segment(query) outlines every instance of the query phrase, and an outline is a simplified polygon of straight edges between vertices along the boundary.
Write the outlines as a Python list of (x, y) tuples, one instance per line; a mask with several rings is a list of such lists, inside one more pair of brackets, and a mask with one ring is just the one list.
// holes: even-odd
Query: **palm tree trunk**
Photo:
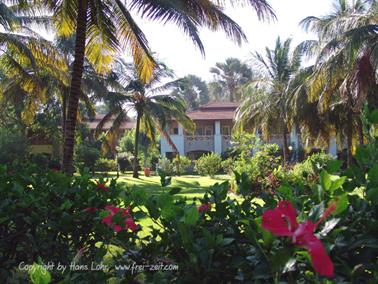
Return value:
[(73, 160), (74, 142), (78, 108), (79, 98), (81, 90), (81, 84), (85, 52), (86, 35), (87, 15), (87, 0), (78, 0), (78, 6), (77, 23), (76, 32), (75, 53), (71, 78), (70, 91), (68, 101), (67, 118), (65, 127), (65, 131), (63, 155), (63, 171), (67, 173), (74, 173)]
[(287, 128), (285, 123), (284, 122), (283, 129), (283, 166), (285, 166), (287, 162), (288, 158), (288, 148), (287, 135), (288, 133)]
[[(348, 125), (347, 128), (347, 163), (348, 167), (352, 165), (352, 143), (353, 133), (353, 129), (351, 125)], [(352, 112), (350, 111), (349, 110), (347, 117), (348, 121), (351, 122), (352, 122), (353, 118)]]
[(364, 144), (364, 137), (363, 126), (362, 121), (360, 117), (358, 117), (357, 120), (357, 128), (359, 140), (359, 144), (362, 145)]
[(138, 178), (139, 177), (138, 172), (138, 153), (139, 143), (139, 139), (140, 123), (141, 115), (138, 111), (137, 116), (136, 128), (135, 137), (134, 153), (133, 170), (133, 176), (134, 178)]
[(63, 139), (61, 140), (65, 141), (65, 136), (66, 120), (67, 103), (67, 94), (65, 93), (63, 94), (62, 103), (62, 137)]

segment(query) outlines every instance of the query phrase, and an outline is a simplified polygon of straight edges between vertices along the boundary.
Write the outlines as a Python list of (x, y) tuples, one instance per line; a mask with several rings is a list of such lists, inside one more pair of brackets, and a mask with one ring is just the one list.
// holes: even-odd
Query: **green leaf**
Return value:
[(60, 208), (61, 210), (65, 210), (71, 208), (73, 203), (69, 200), (67, 200), (62, 204), (61, 204)]
[(377, 124), (378, 122), (378, 109), (377, 109), (373, 111), (368, 115), (367, 119), (368, 117), (369, 122), (374, 123), (372, 124)]
[(184, 211), (184, 220), (183, 220), (185, 224), (190, 225), (195, 225), (198, 220), (200, 216), (196, 207), (194, 206), (192, 206)]
[(327, 167), (327, 171), (331, 173), (334, 173), (339, 171), (343, 163), (343, 161), (339, 160), (330, 160), (329, 162), (328, 160)]
[(332, 183), (329, 189), (331, 191), (333, 191), (339, 188), (345, 183), (346, 177), (344, 176), (340, 177), (332, 175), (330, 175)]
[(171, 206), (169, 205), (173, 204), (173, 197), (171, 195), (164, 193), (165, 194), (160, 194), (158, 198), (158, 205), (162, 208), (167, 206)]
[(51, 276), (49, 272), (41, 265), (34, 263), (29, 271), (29, 275), (32, 283), (35, 284), (48, 284), (51, 280)]
[(174, 195), (180, 193), (182, 189), (183, 188), (175, 187), (173, 188), (169, 191), (170, 196), (171, 195)]
[(368, 190), (366, 198), (374, 204), (378, 204), (378, 187), (374, 187), (376, 188), (370, 188), (372, 189)]
[(232, 238), (223, 238), (220, 244), (222, 245), (220, 246), (225, 246), (230, 244), (236, 239)]
[(290, 201), (293, 197), (292, 187), (291, 189), (291, 187), (286, 185), (281, 185), (283, 186), (280, 186), (277, 190), (278, 193), (282, 194), (285, 199), (290, 199)]
[(141, 189), (135, 189), (131, 191), (131, 195), (134, 202), (138, 205), (144, 205), (145, 201), (147, 197), (145, 190)]
[(378, 164), (376, 165), (372, 168), (369, 170), (368, 174), (369, 184), (374, 187), (378, 186)]
[(320, 174), (320, 182), (323, 188), (323, 189), (328, 190), (329, 190), (332, 184), (332, 182), (329, 174), (324, 170), (322, 170)]
[(144, 212), (142, 211), (138, 211), (133, 214), (134, 216), (134, 218), (138, 219), (142, 219), (146, 217), (148, 215)]
[(162, 208), (161, 213), (161, 217), (165, 218), (166, 219), (174, 219), (176, 215), (176, 213), (175, 206), (172, 204), (168, 204)]
[(348, 197), (347, 193), (337, 196), (333, 199), (336, 204), (336, 209), (333, 213), (333, 215), (337, 215), (341, 213), (347, 209), (349, 204)]

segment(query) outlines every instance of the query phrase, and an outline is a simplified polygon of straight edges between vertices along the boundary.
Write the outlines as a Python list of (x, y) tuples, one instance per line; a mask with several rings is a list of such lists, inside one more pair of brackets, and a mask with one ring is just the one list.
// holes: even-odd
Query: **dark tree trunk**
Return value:
[(359, 144), (362, 145), (364, 144), (364, 134), (362, 120), (359, 116), (357, 119), (357, 128), (359, 140)]
[(287, 135), (288, 133), (287, 128), (285, 123), (284, 122), (283, 129), (283, 165), (285, 166), (287, 162), (288, 158), (288, 148)]
[(66, 119), (67, 103), (67, 94), (65, 93), (63, 94), (62, 103), (62, 141), (65, 141), (65, 137)]
[(71, 78), (70, 91), (68, 101), (67, 116), (65, 128), (64, 146), (63, 153), (63, 171), (67, 173), (74, 173), (73, 161), (74, 143), (79, 100), (81, 89), (81, 84), (85, 52), (86, 36), (87, 14), (87, 0), (78, 0), (78, 6), (77, 23), (76, 32), (75, 53)]
[[(351, 124), (350, 123), (347, 127), (347, 163), (348, 167), (352, 165), (352, 143), (353, 133), (353, 129)], [(352, 112), (350, 111), (349, 110), (347, 117), (349, 122), (352, 122), (353, 118)]]
[(138, 157), (139, 139), (140, 123), (141, 115), (142, 117), (141, 113), (138, 112), (137, 115), (136, 129), (135, 136), (134, 154), (133, 169), (133, 176), (134, 178), (138, 178), (139, 177), (138, 172)]

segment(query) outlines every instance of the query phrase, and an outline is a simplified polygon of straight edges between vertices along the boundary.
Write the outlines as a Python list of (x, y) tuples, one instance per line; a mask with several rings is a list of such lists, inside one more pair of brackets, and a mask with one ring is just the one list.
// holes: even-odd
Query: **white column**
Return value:
[(178, 124), (178, 132), (177, 139), (174, 140), (174, 142), (179, 152), (180, 156), (184, 156), (185, 154), (185, 146), (184, 133), (182, 125)]
[(299, 156), (299, 144), (298, 135), (296, 130), (296, 126), (294, 125), (291, 132), (290, 133), (290, 145), (295, 149), (292, 149), (294, 155), (292, 155), (292, 157), (293, 161), (297, 161)]
[(336, 137), (333, 135), (331, 135), (329, 139), (329, 143), (328, 152), (329, 154), (335, 157), (337, 156), (337, 144)]
[(215, 121), (215, 127), (214, 144), (214, 152), (220, 154), (222, 153), (222, 141), (221, 130), (220, 121)]
[(290, 142), (291, 142), (290, 144), (297, 150), (299, 145), (298, 136), (296, 131), (295, 126), (294, 126), (290, 134)]

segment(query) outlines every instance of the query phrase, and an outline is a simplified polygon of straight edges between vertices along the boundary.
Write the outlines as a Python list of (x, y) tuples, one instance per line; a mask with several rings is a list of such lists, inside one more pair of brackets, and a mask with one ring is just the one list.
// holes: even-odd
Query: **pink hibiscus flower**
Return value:
[(97, 189), (107, 191), (109, 191), (109, 189), (105, 184), (107, 183), (100, 183), (97, 181), (96, 180), (97, 188)]
[[(114, 231), (118, 232), (129, 229), (133, 231), (135, 231), (139, 228), (137, 224), (135, 224), (134, 220), (131, 215), (131, 211), (130, 207), (124, 208), (119, 208), (112, 205), (109, 205), (104, 208), (110, 213), (110, 214), (102, 219), (102, 223), (106, 224), (111, 227), (113, 227)], [(119, 212), (121, 212), (121, 217), (126, 218), (124, 225), (122, 226), (113, 222), (113, 216)]]
[(204, 213), (210, 210), (211, 208), (211, 204), (208, 204), (204, 203), (206, 204), (201, 204), (198, 208), (198, 212), (200, 213)]
[(273, 235), (290, 237), (293, 244), (307, 249), (311, 257), (313, 267), (316, 272), (323, 276), (331, 277), (333, 276), (334, 266), (322, 243), (314, 234), (314, 232), (319, 223), (326, 219), (336, 208), (336, 203), (331, 203), (319, 221), (314, 224), (310, 221), (306, 221), (298, 224), (296, 220), (296, 211), (292, 204), (288, 201), (280, 201), (275, 209), (264, 211), (262, 218), (262, 227), (266, 230), (270, 231)]

